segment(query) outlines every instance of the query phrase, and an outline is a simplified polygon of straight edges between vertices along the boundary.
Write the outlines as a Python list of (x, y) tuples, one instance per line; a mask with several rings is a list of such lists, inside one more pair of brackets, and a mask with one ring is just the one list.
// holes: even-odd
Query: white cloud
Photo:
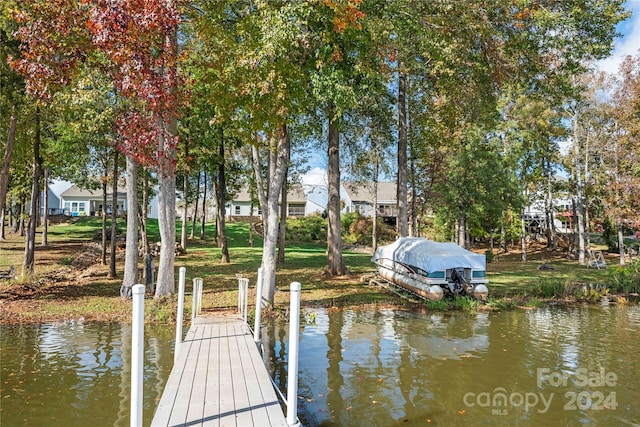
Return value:
[(301, 178), (302, 183), (306, 191), (310, 191), (316, 188), (327, 188), (327, 173), (325, 169), (318, 167), (314, 167), (308, 172), (304, 174)]
[(613, 50), (611, 56), (597, 63), (597, 67), (602, 71), (613, 74), (617, 73), (619, 66), (624, 58), (628, 55), (633, 55), (637, 54), (640, 48), (640, 0), (628, 0), (626, 4), (627, 9), (632, 10), (632, 16), (618, 26), (619, 31), (624, 34), (622, 37), (615, 40)]
[(303, 189), (309, 203), (307, 205), (307, 214), (315, 212), (322, 212), (326, 207), (328, 198), (327, 193), (327, 171), (323, 168), (315, 167), (301, 177), (301, 181), (303, 185)]

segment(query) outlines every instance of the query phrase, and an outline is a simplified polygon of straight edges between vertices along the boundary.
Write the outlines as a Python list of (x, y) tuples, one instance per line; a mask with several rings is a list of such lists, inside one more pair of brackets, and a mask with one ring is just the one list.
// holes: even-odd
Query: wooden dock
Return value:
[(286, 419), (262, 359), (247, 325), (241, 320), (230, 317), (198, 317), (187, 333), (176, 362), (171, 372), (151, 425), (152, 427), (169, 426), (235, 426), (239, 427), (258, 426), (287, 426)]

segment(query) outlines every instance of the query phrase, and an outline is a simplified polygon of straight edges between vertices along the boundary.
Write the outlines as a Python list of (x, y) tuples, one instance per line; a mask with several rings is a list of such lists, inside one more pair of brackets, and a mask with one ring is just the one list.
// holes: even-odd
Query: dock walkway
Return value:
[(235, 426), (239, 427), (260, 426), (287, 426), (286, 420), (265, 366), (247, 325), (241, 320), (230, 317), (198, 317), (187, 333), (176, 362), (171, 372), (151, 425), (152, 427), (169, 426)]

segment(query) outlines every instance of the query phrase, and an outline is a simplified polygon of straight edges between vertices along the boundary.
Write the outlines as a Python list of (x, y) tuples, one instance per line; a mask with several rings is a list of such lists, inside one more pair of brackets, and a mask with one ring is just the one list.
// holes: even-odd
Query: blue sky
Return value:
[(626, 8), (632, 11), (632, 16), (618, 25), (617, 29), (623, 36), (615, 40), (613, 51), (609, 58), (598, 62), (598, 68), (611, 74), (617, 72), (618, 67), (622, 60), (627, 55), (633, 55), (637, 53), (640, 48), (640, 0), (628, 0), (626, 3)]

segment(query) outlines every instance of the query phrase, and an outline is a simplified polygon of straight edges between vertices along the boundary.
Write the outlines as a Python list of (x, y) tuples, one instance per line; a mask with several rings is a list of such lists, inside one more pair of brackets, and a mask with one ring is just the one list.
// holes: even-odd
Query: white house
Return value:
[[(307, 203), (307, 199), (301, 187), (297, 185), (292, 185), (289, 189), (287, 195), (287, 216), (292, 217), (301, 217), (317, 211), (317, 208)], [(251, 216), (251, 198), (246, 185), (240, 191), (227, 205), (225, 209), (227, 217), (235, 219), (242, 219)], [(261, 216), (262, 213), (260, 209), (259, 203), (255, 202), (253, 206), (253, 216)]]
[[(82, 189), (75, 185), (73, 185), (59, 195), (60, 203), (60, 207), (64, 214), (74, 216), (89, 216), (100, 215), (103, 209), (103, 195), (101, 190), (92, 190)], [(117, 205), (116, 207), (118, 215), (122, 215), (127, 209), (126, 192), (119, 189), (117, 195)], [(107, 192), (107, 204), (105, 208), (107, 213), (110, 213), (112, 208), (112, 193), (110, 187)]]
[[(345, 182), (342, 184), (341, 199), (344, 202), (343, 213), (358, 212), (364, 216), (372, 216), (374, 207), (374, 182), (363, 183)], [(378, 182), (377, 187), (377, 216), (393, 218), (397, 217), (397, 190), (395, 182)]]

